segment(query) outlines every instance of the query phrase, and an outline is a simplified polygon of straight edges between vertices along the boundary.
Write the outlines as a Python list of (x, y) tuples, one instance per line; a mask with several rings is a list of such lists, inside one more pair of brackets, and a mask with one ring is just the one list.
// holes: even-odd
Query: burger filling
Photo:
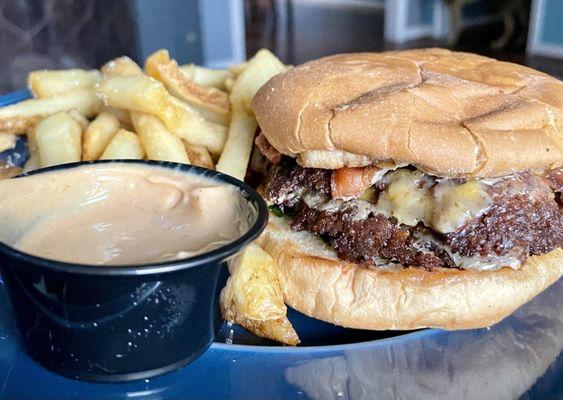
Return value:
[(300, 167), (291, 157), (274, 157), (269, 146), (268, 159), (278, 163), (269, 169), (265, 190), (274, 210), (291, 218), (291, 229), (298, 231), (308, 231), (320, 236), (342, 258), (359, 264), (380, 266), (394, 264), (427, 268), (494, 269), (506, 266), (517, 268), (528, 256), (548, 253), (563, 244), (563, 218), (561, 212), (562, 168), (543, 175), (525, 172), (494, 179), (471, 180), (439, 178), (424, 173), (410, 166), (387, 168), (372, 167), (329, 170)]

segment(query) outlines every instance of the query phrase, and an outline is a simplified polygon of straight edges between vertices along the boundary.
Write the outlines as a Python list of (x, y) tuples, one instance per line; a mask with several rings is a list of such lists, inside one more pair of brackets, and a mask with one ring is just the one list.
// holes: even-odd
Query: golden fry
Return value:
[(226, 90), (225, 84), (225, 80), (233, 75), (229, 70), (220, 70), (207, 68), (195, 65), (196, 64), (189, 64), (187, 65), (180, 66), (181, 71), (185, 74), (188, 79), (202, 86), (213, 87), (222, 90)]
[(278, 319), (259, 321), (248, 318), (241, 313), (233, 305), (229, 308), (222, 311), (223, 319), (229, 322), (238, 324), (254, 335), (276, 341), (287, 345), (294, 346), (300, 343), (299, 337), (288, 318), (285, 316)]
[(108, 145), (120, 128), (120, 121), (112, 114), (108, 112), (101, 112), (90, 124), (84, 134), (82, 152), (82, 160), (87, 161), (96, 160), (101, 156)]
[(223, 151), (217, 164), (217, 170), (243, 180), (245, 176), (251, 152), (257, 124), (250, 107), (251, 100), (262, 85), (275, 75), (286, 70), (286, 66), (270, 52), (266, 50), (260, 50), (246, 65), (236, 78), (229, 96), (233, 107), (228, 137)]
[(32, 99), (8, 106), (0, 108), (0, 133), (22, 134), (31, 129), (42, 119), (50, 115), (64, 111), (76, 110), (86, 117), (91, 117), (98, 113), (102, 103), (96, 95), (93, 89), (78, 89), (68, 92), (62, 93), (54, 97), (48, 98)]
[(229, 68), (230, 75), (233, 77), (236, 77), (245, 70), (248, 65), (248, 62), (232, 65)]
[(28, 87), (35, 97), (42, 98), (52, 97), (62, 93), (81, 88), (91, 88), (101, 80), (101, 73), (97, 70), (68, 69), (66, 70), (43, 70), (31, 72), (28, 76)]
[(224, 308), (234, 304), (236, 308), (241, 314), (250, 319), (262, 321), (283, 318), (287, 310), (283, 300), (283, 295), (276, 269), (275, 263), (271, 256), (255, 244), (251, 244), (243, 250), (237, 259), (231, 260), (229, 267), (230, 277), (221, 294), (221, 303)]
[(123, 129), (119, 129), (104, 151), (100, 159), (143, 159), (145, 154), (140, 142), (139, 137), (134, 133)]
[(257, 127), (257, 122), (254, 116), (250, 116), (236, 108), (234, 109), (227, 140), (216, 167), (218, 171), (223, 172), (239, 179), (244, 180), (253, 144), (253, 141)]
[(263, 250), (256, 244), (250, 244), (238, 258), (230, 262), (229, 267), (230, 276), (225, 287), (221, 293), (220, 302), (223, 318), (228, 321), (238, 323), (253, 334), (281, 342), (290, 345), (295, 345), (299, 343), (299, 338), (292, 325), (286, 315), (287, 309), (283, 301), (283, 295), (278, 276), (275, 263), (271, 256)]
[(29, 157), (24, 165), (23, 170), (24, 173), (40, 168), (40, 162), (37, 143), (35, 139), (35, 129), (33, 129), (27, 133), (28, 147)]
[(189, 164), (190, 160), (183, 143), (181, 139), (167, 129), (163, 122), (153, 115), (136, 112), (131, 112), (132, 121), (148, 159), (155, 160), (169, 161)]
[(144, 76), (115, 76), (102, 83), (98, 89), (98, 93), (104, 98), (104, 103), (108, 106), (143, 112), (154, 115), (163, 121), (167, 127), (175, 134), (193, 144), (203, 145), (213, 154), (219, 154), (223, 147), (226, 136), (225, 127), (207, 122), (191, 107), (170, 95), (161, 83), (151, 78)]
[(286, 66), (268, 50), (262, 49), (256, 53), (252, 59), (247, 62), (247, 65), (237, 77), (230, 93), (229, 97), (234, 108), (238, 107), (251, 115), (250, 102), (256, 93), (269, 79), (278, 74), (287, 70)]
[(122, 56), (108, 62), (101, 67), (101, 70), (104, 80), (116, 76), (141, 75), (143, 74), (141, 67), (133, 60), (126, 56)]
[(198, 145), (193, 145), (189, 143), (184, 142), (188, 155), (191, 164), (202, 167), (210, 169), (214, 169), (215, 165), (213, 160), (210, 154), (204, 146)]
[(227, 91), (228, 92), (230, 93), (231, 92), (234, 85), (235, 79), (234, 77), (230, 77), (225, 80), (225, 87)]
[(12, 134), (0, 134), (0, 152), (4, 152), (4, 151), (12, 149), (16, 146), (17, 136)]
[(168, 50), (159, 50), (151, 55), (146, 61), (145, 68), (147, 74), (163, 83), (166, 89), (172, 94), (190, 105), (203, 116), (213, 122), (227, 125), (229, 120), (230, 106), (228, 95), (224, 92), (213, 87), (202, 86), (189, 79), (185, 73), (180, 69), (176, 61), (169, 58)]
[(104, 112), (111, 114), (117, 118), (120, 122), (123, 128), (128, 129), (132, 129), (133, 126), (132, 123), (129, 110), (111, 107), (108, 107), (104, 106), (101, 111)]
[(78, 111), (74, 109), (68, 111), (68, 113), (80, 126), (83, 132), (87, 129), (89, 124), (89, 120), (83, 115)]
[(16, 167), (5, 164), (0, 164), (0, 179), (8, 179), (16, 176), (22, 173), (22, 169), (20, 167)]
[(30, 152), (29, 158), (28, 159), (24, 165), (22, 172), (25, 173), (32, 171), (36, 169), (40, 168), (40, 164), (39, 155), (37, 152)]
[(81, 159), (81, 143), (82, 131), (80, 126), (67, 112), (59, 112), (48, 117), (41, 121), (35, 128), (34, 139), (38, 150), (40, 167), (44, 167), (61, 164), (80, 161)]

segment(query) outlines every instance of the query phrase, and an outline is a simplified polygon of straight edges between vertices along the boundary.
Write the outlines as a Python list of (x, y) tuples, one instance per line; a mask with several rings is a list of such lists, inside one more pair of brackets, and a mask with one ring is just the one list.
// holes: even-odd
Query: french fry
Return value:
[(25, 173), (32, 171), (36, 169), (40, 168), (40, 164), (39, 155), (37, 151), (33, 152), (30, 151), (30, 154), (28, 159), (24, 165), (22, 172)]
[(188, 164), (191, 163), (186, 150), (181, 139), (167, 129), (163, 122), (153, 115), (136, 112), (131, 112), (131, 117), (135, 130), (139, 136), (142, 145), (147, 155), (147, 159), (154, 160), (170, 161)]
[(184, 141), (185, 147), (191, 164), (202, 167), (210, 169), (214, 169), (215, 165), (213, 160), (210, 154), (204, 146), (198, 145), (193, 145), (189, 143)]
[(247, 64), (237, 77), (230, 93), (230, 98), (233, 108), (228, 137), (223, 151), (218, 161), (216, 169), (242, 180), (244, 179), (251, 153), (253, 140), (257, 126), (257, 122), (253, 116), (250, 106), (250, 102), (259, 88), (273, 76), (286, 70), (286, 66), (268, 50), (260, 50)]
[(286, 315), (287, 309), (283, 300), (283, 295), (276, 269), (275, 263), (271, 256), (255, 244), (250, 244), (238, 258), (233, 260), (229, 265), (230, 276), (225, 287), (221, 292), (220, 303), (223, 317), (228, 321), (237, 323), (256, 335), (276, 340), (289, 345), (295, 345), (299, 343), (299, 338)]
[(0, 163), (0, 179), (8, 179), (14, 177), (18, 175), (23, 171), (20, 167), (16, 167), (6, 164)]
[(170, 58), (167, 50), (159, 50), (147, 58), (145, 65), (145, 69), (148, 75), (163, 83), (166, 89), (173, 95), (186, 102), (202, 115), (206, 118), (213, 122), (227, 125), (229, 121), (230, 105), (228, 95), (224, 92), (213, 87), (208, 87), (200, 85), (189, 79), (182, 71), (179, 67), (176, 61)]
[(248, 62), (242, 62), (244, 63), (235, 64), (230, 66), (229, 69), (230, 75), (235, 78), (248, 66)]
[(180, 66), (181, 71), (185, 74), (187, 78), (200, 85), (208, 87), (214, 87), (221, 90), (226, 90), (225, 84), (225, 80), (233, 74), (228, 70), (222, 70), (206, 68), (192, 64)]
[(122, 56), (108, 62), (101, 67), (101, 70), (104, 80), (116, 76), (142, 75), (143, 72), (140, 66), (133, 60), (126, 56)]
[(0, 133), (22, 134), (31, 129), (42, 119), (50, 115), (65, 111), (75, 109), (86, 117), (91, 117), (97, 114), (102, 104), (100, 100), (96, 95), (93, 89), (76, 89), (48, 98), (32, 99), (20, 102), (16, 104), (0, 108)]
[(12, 149), (16, 146), (17, 136), (12, 134), (0, 134), (0, 152), (4, 152), (4, 151)]
[(37, 143), (35, 139), (35, 129), (34, 129), (27, 133), (28, 149), (29, 157), (24, 165), (23, 170), (24, 173), (40, 168), (40, 162)]
[(275, 262), (270, 255), (263, 250), (256, 244), (250, 244), (240, 255), (229, 263), (230, 276), (221, 294), (221, 303), (224, 308), (234, 304), (238, 311), (250, 319), (262, 321), (281, 318), (286, 315), (287, 309), (283, 300), (283, 296), (276, 270)]
[(231, 92), (234, 85), (235, 79), (234, 77), (230, 77), (225, 80), (225, 87), (227, 91), (228, 92), (230, 93)]
[(87, 129), (89, 124), (89, 120), (83, 115), (78, 111), (74, 109), (68, 111), (68, 113), (80, 126), (83, 132)]
[(288, 318), (285, 316), (278, 319), (259, 321), (248, 318), (237, 310), (233, 305), (228, 309), (223, 311), (223, 319), (229, 322), (238, 324), (254, 335), (262, 337), (282, 343), (286, 345), (295, 346), (300, 343), (299, 337)]
[(115, 135), (106, 148), (100, 159), (140, 159), (144, 158), (145, 153), (142, 147), (138, 136), (133, 132), (122, 129), (120, 129)]
[(284, 72), (287, 68), (280, 60), (267, 50), (263, 49), (256, 53), (252, 59), (247, 62), (247, 66), (240, 73), (236, 78), (234, 85), (229, 95), (233, 108), (237, 106), (250, 114), (250, 103), (255, 94), (270, 78), (280, 73)]
[(68, 69), (66, 70), (43, 70), (31, 72), (28, 76), (28, 87), (36, 98), (46, 98), (55, 96), (62, 93), (81, 88), (91, 88), (101, 80), (101, 72), (96, 70)]
[(227, 141), (215, 169), (219, 171), (228, 174), (241, 180), (244, 180), (251, 153), (254, 137), (257, 126), (257, 122), (254, 116), (250, 116), (234, 108)]
[(178, 136), (193, 144), (203, 145), (213, 154), (219, 154), (223, 148), (226, 136), (225, 128), (217, 124), (208, 123), (191, 107), (170, 95), (161, 83), (151, 78), (144, 76), (115, 76), (103, 82), (98, 88), (98, 93), (102, 96), (104, 103), (108, 106), (143, 112), (154, 115), (163, 121), (169, 130)]
[(119, 120), (112, 114), (108, 112), (102, 112), (91, 122), (84, 134), (82, 152), (82, 160), (87, 161), (96, 160), (101, 156), (108, 145), (120, 128), (121, 125)]
[(39, 155), (39, 161), (40, 167), (44, 167), (61, 164), (80, 161), (81, 159), (81, 141), (82, 131), (80, 125), (66, 112), (59, 112), (48, 117), (41, 121), (37, 126), (35, 130), (35, 139)]
[(101, 112), (105, 112), (111, 114), (117, 118), (120, 122), (123, 128), (128, 129), (132, 129), (133, 126), (132, 123), (129, 110), (111, 107), (109, 107), (103, 106)]

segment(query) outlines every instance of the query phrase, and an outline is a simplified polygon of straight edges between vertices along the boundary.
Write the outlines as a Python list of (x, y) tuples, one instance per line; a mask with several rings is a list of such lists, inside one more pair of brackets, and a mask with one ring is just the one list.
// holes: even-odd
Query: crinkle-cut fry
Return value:
[(199, 113), (183, 102), (168, 93), (161, 82), (146, 76), (115, 76), (103, 82), (98, 88), (98, 92), (107, 106), (121, 108), (151, 114), (161, 119), (173, 133), (191, 143), (203, 145), (213, 154), (221, 154), (226, 136), (226, 127), (205, 121)]
[(102, 106), (102, 102), (96, 95), (93, 89), (76, 89), (71, 91), (62, 93), (54, 97), (34, 99), (26, 100), (15, 104), (0, 108), (0, 133), (23, 134), (31, 130), (42, 119), (53, 114), (64, 111), (76, 110), (86, 117), (91, 117), (97, 114)]
[(158, 118), (149, 114), (131, 111), (131, 116), (133, 124), (149, 160), (159, 160), (190, 164), (190, 159), (183, 142), (180, 138), (168, 130), (162, 121)]
[(228, 94), (213, 87), (208, 87), (200, 85), (191, 80), (182, 71), (175, 60), (171, 59), (167, 50), (159, 50), (148, 57), (145, 64), (145, 69), (148, 75), (163, 83), (166, 89), (173, 95), (184, 101), (196, 109), (203, 116), (213, 122), (227, 125), (229, 121), (230, 105)]
[(101, 81), (101, 73), (97, 70), (67, 69), (65, 70), (40, 70), (29, 73), (28, 78), (28, 87), (32, 93), (36, 98), (46, 98), (55, 96), (65, 92), (81, 88), (91, 88)]
[(97, 160), (103, 153), (110, 142), (121, 127), (120, 121), (112, 114), (108, 112), (102, 112), (92, 121), (83, 135), (82, 158), (85, 161)]
[(144, 159), (145, 153), (138, 136), (133, 132), (122, 129), (121, 128), (112, 139), (106, 148), (100, 159)]

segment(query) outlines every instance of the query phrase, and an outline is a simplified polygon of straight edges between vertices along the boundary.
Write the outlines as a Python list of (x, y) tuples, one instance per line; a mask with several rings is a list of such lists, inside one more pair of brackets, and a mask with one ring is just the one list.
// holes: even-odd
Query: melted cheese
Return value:
[(430, 183), (430, 178), (419, 171), (399, 170), (390, 174), (387, 178), (387, 189), (381, 193), (376, 207), (387, 216), (396, 218), (399, 223), (410, 226), (415, 226), (421, 222), (441, 233), (453, 232), (469, 220), (483, 214), (493, 202), (485, 189), (485, 184), (478, 181), (470, 181), (459, 185), (449, 180), (442, 181), (429, 189)]
[(453, 232), (471, 219), (481, 215), (492, 205), (492, 200), (486, 191), (484, 185), (477, 181), (471, 181), (461, 184), (452, 184), (450, 180), (437, 184), (433, 189), (433, 194), (430, 207), (428, 207), (424, 221), (426, 225), (441, 233), (448, 233)]
[(377, 206), (387, 217), (395, 217), (399, 223), (410, 226), (414, 226), (423, 220), (426, 210), (429, 205), (429, 199), (427, 186), (424, 181), (426, 178), (420, 171), (398, 170), (389, 174), (387, 178), (388, 188), (380, 194)]

